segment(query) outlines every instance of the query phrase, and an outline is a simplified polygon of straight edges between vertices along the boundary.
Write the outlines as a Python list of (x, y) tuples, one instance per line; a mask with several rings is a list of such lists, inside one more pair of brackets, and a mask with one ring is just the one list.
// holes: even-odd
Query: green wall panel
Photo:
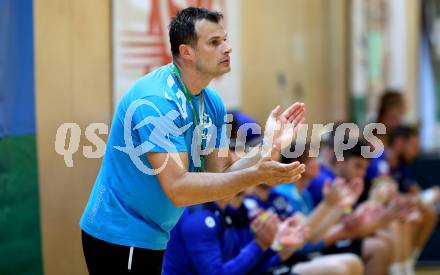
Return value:
[(42, 259), (40, 229), (39, 203), (37, 162), (36, 157), (36, 141), (34, 135), (0, 138), (0, 256), (0, 274), (4, 275), (13, 274), (42, 274)]

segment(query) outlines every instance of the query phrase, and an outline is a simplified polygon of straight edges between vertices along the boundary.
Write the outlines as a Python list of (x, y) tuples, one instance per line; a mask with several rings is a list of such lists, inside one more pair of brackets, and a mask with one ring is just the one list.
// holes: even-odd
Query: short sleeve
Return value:
[(276, 192), (277, 191), (272, 191), (271, 195), (272, 199), (272, 203), (277, 213), (281, 220), (284, 220), (289, 217), (293, 215), (295, 211), (293, 206), (289, 203), (288, 199), (283, 195)]
[(226, 110), (224, 105), (222, 101), (220, 100), (219, 99), (218, 108), (218, 114), (216, 120), (217, 120), (216, 125), (217, 129), (216, 142), (215, 148), (224, 148), (229, 146), (227, 136), (225, 124), (226, 118)]
[[(131, 124), (131, 128), (134, 134), (139, 138), (139, 142), (142, 146), (143, 152), (184, 152), (188, 151), (185, 141), (185, 132), (191, 128), (191, 123), (185, 125), (180, 115), (179, 110), (172, 101), (166, 99), (159, 96), (149, 96), (135, 101), (126, 109), (129, 115), (125, 114), (125, 119), (131, 115), (132, 119)], [(126, 126), (128, 123), (124, 123)]]
[(370, 182), (379, 177), (386, 176), (390, 175), (390, 171), (389, 166), (386, 160), (380, 159), (376, 159), (378, 160), (373, 160), (367, 170), (366, 175), (366, 179), (369, 183)]
[(251, 241), (245, 246), (241, 248), (239, 254), (231, 258), (225, 259), (222, 250), (223, 244), (220, 237), (221, 227), (219, 219), (207, 211), (201, 211), (188, 216), (183, 222), (181, 233), (184, 238), (185, 246), (187, 247), (189, 256), (192, 264), (198, 274), (231, 275), (247, 274), (249, 270), (257, 264), (263, 252), (255, 241)]
[(402, 177), (399, 183), (399, 189), (400, 191), (405, 193), (410, 191), (413, 186), (417, 186), (417, 182), (410, 169), (406, 166), (401, 166), (399, 169), (402, 176)]
[(207, 88), (206, 91), (210, 101), (212, 104), (212, 110), (214, 113), (210, 115), (212, 115), (215, 132), (215, 144), (213, 140), (207, 145), (211, 148), (213, 147), (216, 148), (222, 148), (229, 147), (229, 141), (227, 137), (226, 124), (226, 109), (223, 102), (221, 98), (216, 91), (210, 88)]

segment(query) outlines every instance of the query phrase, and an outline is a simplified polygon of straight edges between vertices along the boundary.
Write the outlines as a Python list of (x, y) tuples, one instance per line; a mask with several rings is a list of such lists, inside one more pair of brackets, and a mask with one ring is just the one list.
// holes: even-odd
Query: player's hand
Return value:
[(324, 184), (323, 191), (323, 200), (325, 204), (331, 207), (337, 206), (339, 202), (341, 199), (341, 190), (340, 190), (343, 184), (345, 184), (345, 180), (341, 178), (336, 178), (332, 184), (328, 179)]
[(355, 178), (348, 182), (345, 182), (341, 188), (341, 197), (339, 202), (339, 206), (343, 208), (352, 207), (358, 200), (364, 189), (364, 183), (363, 179), (359, 178)]
[(371, 189), (369, 194), (369, 198), (374, 201), (380, 203), (385, 203), (389, 202), (398, 194), (398, 190), (397, 183), (392, 179), (388, 177), (382, 177), (380, 178), (375, 180), (375, 181), (372, 188)]
[(302, 219), (300, 216), (294, 215), (283, 222), (280, 226), (278, 234), (279, 241), (283, 248), (286, 248), (291, 250), (295, 250), (299, 249), (304, 246), (305, 242), (309, 239), (309, 231), (307, 227), (302, 224)]
[(374, 233), (377, 230), (387, 225), (389, 221), (388, 213), (386, 208), (382, 205), (374, 203), (366, 203), (356, 209), (353, 213), (343, 219), (344, 231), (352, 238), (363, 238)]
[(260, 247), (263, 251), (269, 248), (274, 240), (277, 233), (279, 224), (280, 222), (276, 214), (266, 211), (261, 214), (251, 223), (251, 227), (255, 235), (255, 240)]
[(279, 254), (283, 261), (284, 260), (288, 259), (294, 252), (303, 247), (309, 238), (309, 229), (302, 224), (302, 219), (299, 215), (295, 215), (287, 219), (281, 224), (278, 232), (277, 237), (281, 250)]
[(359, 197), (363, 191), (364, 184), (362, 179), (356, 178), (348, 182), (341, 178), (336, 178), (332, 185), (330, 182), (326, 182), (323, 189), (324, 201), (326, 204), (332, 207), (337, 206), (343, 208), (352, 207), (357, 201)]
[(403, 222), (412, 222), (416, 223), (420, 221), (421, 217), (421, 213), (418, 209), (418, 201), (417, 197), (415, 197), (408, 195), (399, 194), (392, 200), (388, 206), (388, 211), (390, 212), (390, 216)]
[(282, 113), (281, 112), (281, 107), (279, 106), (272, 110), (266, 122), (264, 134), (262, 156), (271, 156), (275, 160), (279, 160), (282, 150), (290, 146), (295, 135), (299, 127), (305, 120), (305, 104), (297, 102), (293, 104)]
[(284, 164), (274, 160), (269, 156), (267, 156), (260, 159), (256, 165), (256, 169), (260, 179), (261, 179), (261, 183), (265, 183), (269, 185), (275, 185), (285, 183), (296, 182), (301, 178), (301, 174), (305, 172), (305, 165), (298, 162), (294, 162), (289, 164)]

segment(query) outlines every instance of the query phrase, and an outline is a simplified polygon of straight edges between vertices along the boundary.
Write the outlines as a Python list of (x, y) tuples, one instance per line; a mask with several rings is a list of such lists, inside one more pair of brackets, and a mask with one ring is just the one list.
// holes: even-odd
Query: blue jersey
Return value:
[(306, 188), (301, 194), (295, 184), (290, 183), (286, 184), (279, 185), (275, 187), (275, 192), (281, 194), (288, 199), (289, 204), (292, 205), (295, 211), (298, 211), (304, 215), (307, 216), (313, 211), (314, 207), (313, 200), (311, 195)]
[(378, 178), (385, 176), (391, 177), (398, 183), (399, 191), (404, 193), (409, 192), (412, 186), (416, 185), (416, 181), (408, 165), (401, 163), (396, 167), (391, 167), (387, 159), (385, 151), (382, 155), (377, 158), (372, 160), (368, 168), (365, 181), (370, 189), (373, 181)]
[[(167, 65), (159, 68), (138, 80), (121, 99), (115, 111), (104, 157), (90, 197), (80, 222), (81, 229), (97, 238), (114, 244), (159, 250), (165, 249), (172, 229), (183, 212), (183, 208), (176, 207), (166, 195), (158, 181), (157, 172), (153, 170), (146, 156), (146, 152), (187, 152), (189, 157), (188, 171), (194, 171), (200, 160), (193, 152), (199, 152), (196, 145), (192, 147), (193, 134), (195, 127), (191, 108), (172, 72), (171, 66)], [(221, 99), (213, 89), (206, 88), (202, 91), (204, 102), (204, 110), (201, 136), (204, 149), (210, 148), (227, 147), (226, 140), (222, 135), (225, 113), (225, 109)], [(199, 111), (199, 103), (201, 96), (193, 96), (192, 100), (195, 111)]]
[(325, 182), (328, 181), (332, 183), (335, 178), (333, 171), (321, 163), (319, 169), (319, 174), (314, 178), (310, 181), (309, 186), (306, 188), (312, 197), (314, 205), (316, 206), (317, 205), (322, 201), (323, 197), (322, 192)]
[(390, 167), (386, 157), (386, 155), (385, 150), (381, 155), (376, 158), (372, 159), (371, 160), (367, 169), (365, 177), (365, 181), (366, 183), (370, 183), (375, 179), (384, 176), (389, 176), (391, 171), (390, 172)]
[(385, 150), (382, 154), (375, 158), (371, 159), (368, 167), (366, 173), (364, 181), (364, 190), (359, 199), (359, 203), (360, 202), (367, 200), (371, 188), (374, 180), (378, 179), (378, 178), (386, 176), (390, 176), (390, 167), (386, 157), (386, 152)]
[(244, 203), (248, 211), (249, 215), (251, 219), (258, 213), (260, 209), (270, 211), (277, 214), (280, 219), (283, 220), (293, 215), (295, 211), (292, 205), (289, 203), (287, 198), (283, 195), (278, 193), (271, 190), (267, 200), (263, 200), (255, 195), (249, 196), (245, 198)]
[(270, 250), (263, 252), (255, 241), (251, 232), (246, 210), (243, 206), (239, 209), (229, 207), (224, 210), (220, 208), (214, 203), (209, 203), (202, 205), (189, 207), (172, 232), (172, 236), (165, 253), (163, 271), (163, 275), (210, 274), (261, 274), (271, 267), (280, 264), (280, 258), (276, 253)]
[(391, 175), (396, 182), (398, 183), (399, 189), (400, 192), (405, 193), (410, 192), (412, 187), (417, 185), (417, 182), (412, 173), (408, 165), (404, 164), (400, 164), (399, 166), (394, 169), (392, 167), (391, 171)]
[[(314, 208), (313, 200), (311, 195), (306, 188), (302, 193), (298, 190), (295, 184), (287, 184), (279, 185), (275, 187), (275, 194), (281, 194), (287, 199), (289, 204), (293, 209), (294, 212), (298, 212), (306, 216), (310, 215), (313, 212)], [(295, 252), (294, 257), (304, 256), (311, 252), (320, 251), (325, 248), (325, 243), (322, 241), (318, 241), (320, 242), (314, 243), (308, 242), (299, 250)]]

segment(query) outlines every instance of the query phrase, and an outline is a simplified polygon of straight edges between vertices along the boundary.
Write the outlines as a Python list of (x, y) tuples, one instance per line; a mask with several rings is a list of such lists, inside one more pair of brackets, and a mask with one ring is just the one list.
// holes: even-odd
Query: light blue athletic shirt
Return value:
[[(178, 221), (184, 209), (176, 207), (164, 193), (156, 175), (152, 173), (145, 152), (188, 152), (189, 160), (188, 171), (195, 171), (195, 166), (191, 146), (195, 126), (191, 109), (179, 85), (178, 81), (172, 73), (172, 66), (168, 64), (139, 79), (122, 98), (115, 111), (104, 157), (90, 197), (80, 222), (81, 229), (94, 237), (114, 244), (160, 250), (165, 249), (170, 236), (170, 231)], [(212, 88), (203, 89), (204, 106), (203, 149), (227, 147), (225, 120), (225, 108), (219, 95)], [(192, 100), (198, 117), (200, 96), (195, 96)]]

